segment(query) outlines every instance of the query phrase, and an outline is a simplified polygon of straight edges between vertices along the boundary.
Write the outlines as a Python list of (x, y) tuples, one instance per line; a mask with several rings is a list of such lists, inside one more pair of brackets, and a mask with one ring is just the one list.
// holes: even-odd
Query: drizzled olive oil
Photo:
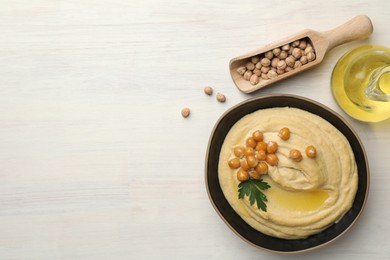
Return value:
[(373, 122), (381, 121), (390, 118), (390, 49), (381, 46), (369, 45), (364, 45), (350, 51), (340, 58), (335, 67), (332, 74), (332, 78), (331, 82), (333, 95), (340, 106), (346, 113), (355, 118), (362, 121)]
[(321, 207), (321, 206), (329, 196), (327, 192), (322, 190), (308, 191), (291, 191), (280, 188), (276, 183), (273, 183), (270, 189), (269, 188), (266, 192), (268, 200), (272, 202), (282, 208), (292, 211), (308, 211), (315, 210)]

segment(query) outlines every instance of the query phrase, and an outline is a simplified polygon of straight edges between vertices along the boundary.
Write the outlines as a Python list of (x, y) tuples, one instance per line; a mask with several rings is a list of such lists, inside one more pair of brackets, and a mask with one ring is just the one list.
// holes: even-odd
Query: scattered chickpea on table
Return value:
[[(186, 107), (183, 107), (181, 111), (181, 115), (185, 118), (189, 117), (190, 113), (190, 108)], [(222, 103), (226, 101), (226, 96), (223, 94), (219, 92), (218, 92), (216, 96), (216, 99), (217, 101)], [(213, 93), (213, 88), (210, 86), (205, 86), (203, 90), (205, 94), (211, 96)]]

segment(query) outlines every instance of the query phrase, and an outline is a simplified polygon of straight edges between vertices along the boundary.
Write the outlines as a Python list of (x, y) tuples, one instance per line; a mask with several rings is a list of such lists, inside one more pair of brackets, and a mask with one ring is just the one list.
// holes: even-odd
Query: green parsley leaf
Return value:
[(243, 199), (246, 195), (247, 197), (248, 195), (250, 204), (253, 205), (256, 200), (257, 207), (265, 212), (267, 211), (267, 205), (264, 203), (267, 202), (267, 198), (263, 192), (260, 190), (265, 190), (269, 188), (271, 188), (270, 187), (266, 181), (265, 183), (262, 179), (258, 180), (253, 179), (249, 179), (249, 180), (242, 182), (238, 185), (238, 193), (239, 191), (238, 197), (239, 199)]

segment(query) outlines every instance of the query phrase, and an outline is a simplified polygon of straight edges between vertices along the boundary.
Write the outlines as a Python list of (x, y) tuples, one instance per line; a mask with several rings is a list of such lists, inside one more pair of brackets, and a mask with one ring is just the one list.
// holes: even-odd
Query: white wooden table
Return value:
[[(331, 70), (342, 54), (354, 47), (366, 42), (390, 46), (390, 2), (373, 0), (351, 1), (228, 1), (202, 1), (100, 0), (69, 1), (53, 0), (0, 0), (0, 259), (261, 259), (285, 259), (285, 256), (257, 249), (242, 241), (223, 223), (209, 202), (204, 183), (204, 159), (209, 136), (214, 123), (227, 108), (248, 98), (268, 93), (291, 93), (315, 99), (345, 116), (333, 99), (330, 89)], [(236, 89), (228, 72), (228, 63), (231, 58), (306, 28), (322, 31), (335, 27), (358, 14), (368, 14), (374, 25), (374, 32), (370, 39), (341, 46), (330, 52), (319, 67), (251, 95), (243, 94)], [(390, 121), (370, 125), (346, 117), (361, 137), (367, 151), (371, 170), (370, 196), (364, 214), (353, 228), (335, 243), (303, 255), (294, 255), (288, 259), (390, 259), (390, 155)], [(205, 85), (210, 85), (227, 96), (227, 103), (219, 103), (213, 98), (202, 94)], [(192, 115), (185, 120), (179, 113), (183, 105), (192, 108)]]

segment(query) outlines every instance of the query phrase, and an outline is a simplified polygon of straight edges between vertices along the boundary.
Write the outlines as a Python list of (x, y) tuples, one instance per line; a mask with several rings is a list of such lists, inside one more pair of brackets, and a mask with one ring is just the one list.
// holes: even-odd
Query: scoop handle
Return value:
[(348, 42), (356, 40), (360, 40), (368, 38), (372, 34), (373, 30), (373, 26), (371, 21), (369, 17), (365, 15), (360, 15), (355, 17), (343, 24), (335, 28), (330, 30), (323, 33), (324, 37), (329, 41), (328, 50), (330, 50), (335, 47)]

